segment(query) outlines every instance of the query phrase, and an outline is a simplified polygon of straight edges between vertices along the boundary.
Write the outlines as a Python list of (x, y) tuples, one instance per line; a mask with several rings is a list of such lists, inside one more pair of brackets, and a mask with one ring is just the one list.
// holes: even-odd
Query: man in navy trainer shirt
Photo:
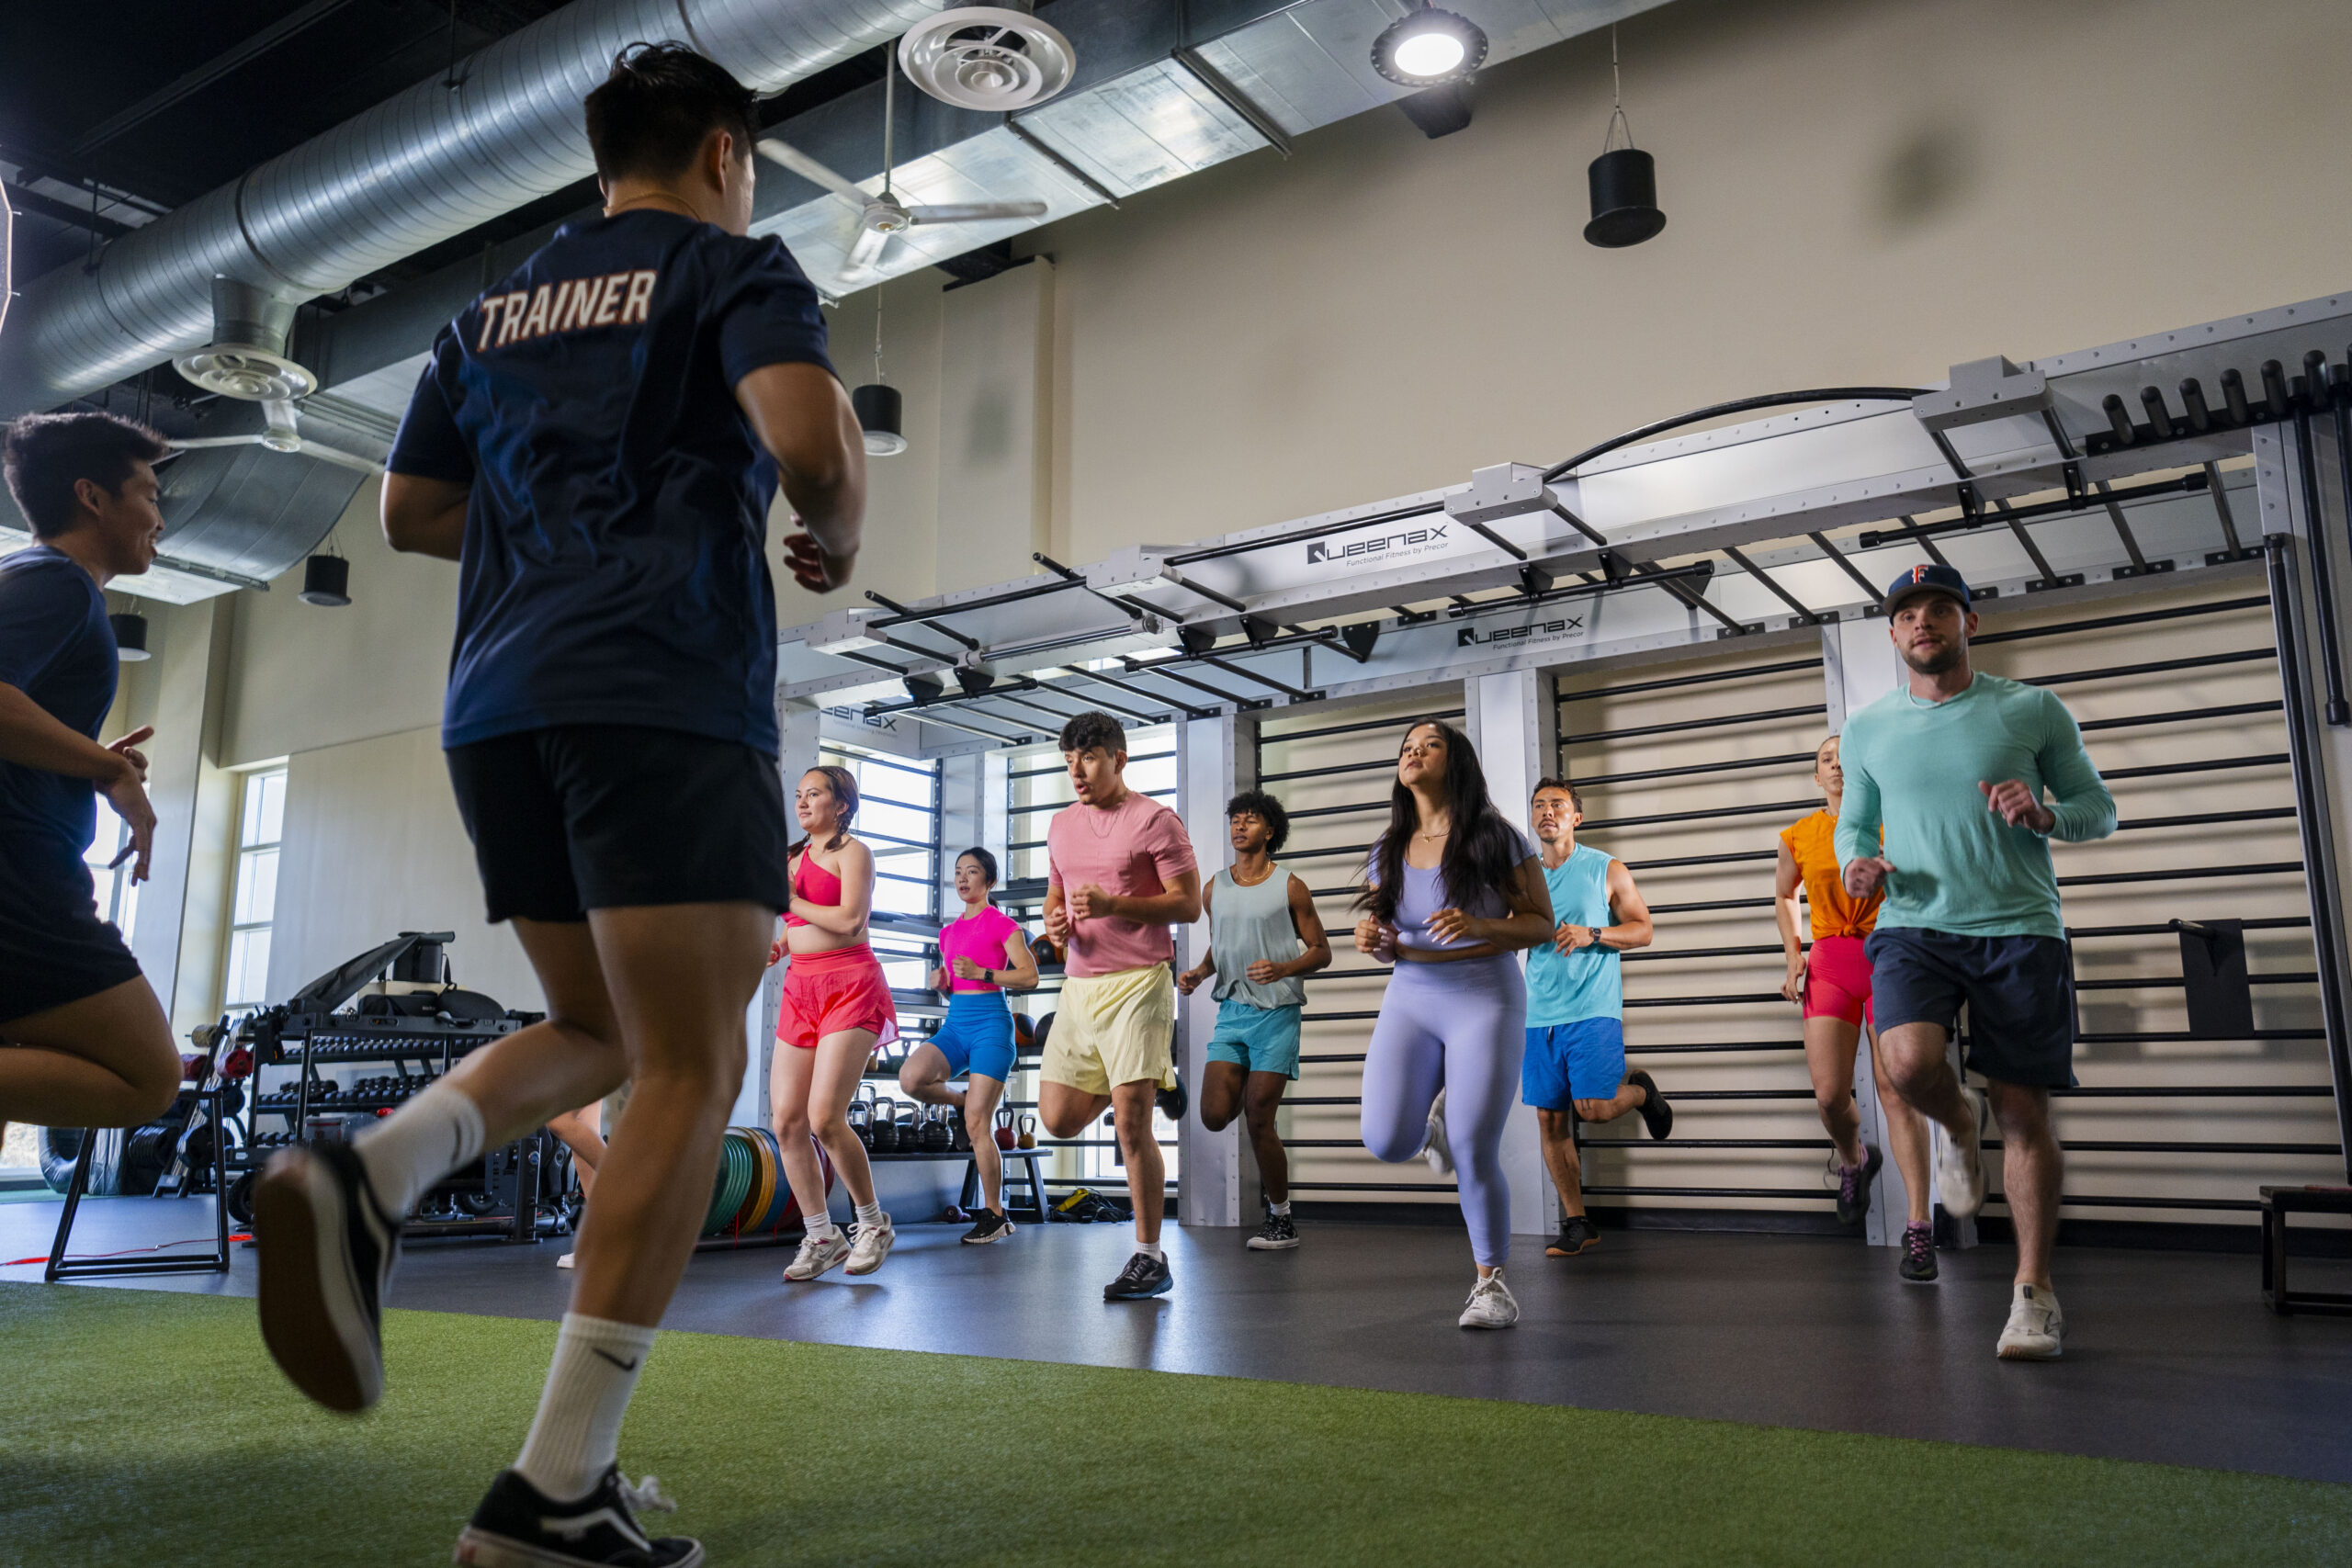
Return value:
[(695, 1243), (746, 1058), (743, 1021), (789, 889), (774, 694), (775, 616), (763, 546), (766, 513), (779, 485), (798, 518), (788, 558), (798, 581), (820, 592), (846, 581), (859, 547), (865, 482), (862, 434), (829, 360), (816, 292), (779, 241), (750, 239), (755, 100), (722, 69), (681, 45), (631, 45), (585, 105), (605, 205), (602, 216), (570, 225), (441, 332), (395, 444), (383, 492), (383, 528), (392, 547), (459, 561), (458, 617), (443, 728), (448, 767), (485, 886), (490, 920), (511, 920), (543, 985), (549, 1017), (484, 1049), (353, 1144), (283, 1154), (256, 1186), (262, 1328), (277, 1362), (307, 1394), (336, 1409), (364, 1408), (381, 1390), (380, 1304), (403, 1218), (437, 1179), (492, 1147), (632, 1081), (577, 1249), (575, 1285), (539, 1411), (519, 1459), (493, 1484), (458, 1541), (460, 1562), (692, 1567), (704, 1554), (683, 1537), (649, 1540), (635, 1520), (647, 1497), (619, 1474), (617, 1431), (658, 1323)]
[(116, 695), (119, 662), (102, 591), (114, 577), (142, 574), (152, 565), (163, 527), (153, 467), (170, 449), (152, 429), (101, 412), (25, 415), (6, 428), (5, 479), (37, 543), (0, 559), (0, 1120), (67, 1127), (131, 1127), (164, 1113), (176, 1093), (181, 1067), (164, 1013), (116, 927), (98, 919), (85, 853), (94, 837), (99, 793), (131, 829), (132, 880), (146, 879), (154, 817), (144, 792), (146, 728), (107, 746), (96, 739)]

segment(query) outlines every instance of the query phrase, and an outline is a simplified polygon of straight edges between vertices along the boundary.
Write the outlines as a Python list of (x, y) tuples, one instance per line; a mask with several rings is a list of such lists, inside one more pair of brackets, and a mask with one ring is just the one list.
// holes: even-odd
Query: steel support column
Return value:
[[(1223, 807), (1235, 793), (1254, 784), (1257, 768), (1257, 726), (1253, 715), (1238, 714), (1179, 720), (1175, 725), (1178, 773), (1178, 812), (1199, 859), (1203, 883), (1225, 863), (1227, 829)], [(1210, 1133), (1193, 1113), (1178, 1128), (1180, 1223), (1186, 1226), (1233, 1227), (1258, 1223), (1261, 1190), (1259, 1173), (1238, 1117), (1221, 1132)], [(1178, 1062), (1196, 1103), (1217, 1006), (1205, 987), (1179, 1002)], [(1195, 964), (1207, 950), (1208, 924), (1205, 919), (1179, 933), (1177, 964)]]
[[(1509, 820), (1525, 830), (1530, 818), (1529, 806), (1535, 781), (1556, 770), (1558, 755), (1556, 704), (1552, 676), (1533, 670), (1517, 670), (1474, 678), (1464, 682), (1465, 729), (1478, 755), (1494, 805)], [(1535, 1111), (1515, 1097), (1500, 1146), (1502, 1162), (1510, 1194), (1511, 1228), (1514, 1235), (1557, 1235), (1561, 1205), (1543, 1161)]]

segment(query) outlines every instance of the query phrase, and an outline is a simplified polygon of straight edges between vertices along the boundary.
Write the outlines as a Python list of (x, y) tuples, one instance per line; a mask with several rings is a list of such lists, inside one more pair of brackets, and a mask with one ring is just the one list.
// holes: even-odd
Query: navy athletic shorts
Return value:
[(749, 901), (781, 912), (789, 903), (786, 869), (789, 842), (777, 761), (746, 745), (650, 727), (578, 725), (526, 730), (452, 748), (445, 752), (459, 811), (474, 846), (492, 924), (517, 917), (545, 922), (579, 922), (590, 908)]
[(140, 976), (141, 971), (117, 927), (97, 916), (92, 874), (78, 857), (46, 844), (28, 853), (0, 843), (0, 1024), (96, 995)]
[(1951, 1032), (1963, 1002), (1969, 1014), (1966, 1066), (1990, 1079), (2026, 1087), (2060, 1088), (2074, 1085), (2075, 993), (2067, 945), (2061, 938), (2028, 935), (1970, 937), (1925, 929), (1880, 927), (1868, 940), (1876, 1028), (1882, 1032), (1905, 1023), (1933, 1023)]

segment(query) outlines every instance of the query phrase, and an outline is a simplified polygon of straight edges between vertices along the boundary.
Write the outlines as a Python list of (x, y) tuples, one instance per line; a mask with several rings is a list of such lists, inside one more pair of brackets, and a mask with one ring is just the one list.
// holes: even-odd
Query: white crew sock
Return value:
[(656, 1334), (656, 1329), (567, 1313), (562, 1319), (556, 1351), (535, 1420), (514, 1469), (549, 1500), (567, 1503), (587, 1495), (616, 1460), (620, 1425)]
[(878, 1201), (869, 1204), (854, 1204), (854, 1222), (861, 1230), (880, 1225), (885, 1218)]
[(1270, 1203), (1270, 1211), (1274, 1216), (1286, 1217), (1291, 1214), (1291, 1203), (1287, 1201)]
[(1136, 1251), (1157, 1260), (1164, 1260), (1164, 1254), (1161, 1245), (1156, 1241), (1139, 1241), (1136, 1245)]
[(828, 1211), (820, 1210), (807, 1219), (805, 1228), (807, 1235), (820, 1240), (829, 1239), (838, 1233), (839, 1228), (832, 1219)]
[(421, 1196), (445, 1175), (480, 1156), (486, 1138), (481, 1111), (469, 1097), (445, 1078), (436, 1082), (394, 1113), (361, 1134), (353, 1147), (379, 1201), (395, 1216), (404, 1220)]

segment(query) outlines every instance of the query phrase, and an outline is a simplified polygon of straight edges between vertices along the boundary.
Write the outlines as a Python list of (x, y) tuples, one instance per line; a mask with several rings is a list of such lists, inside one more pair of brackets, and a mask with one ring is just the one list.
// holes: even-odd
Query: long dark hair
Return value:
[[(1445, 783), (1451, 826), (1439, 871), (1448, 906), (1469, 910), (1487, 890), (1498, 890), (1511, 884), (1523, 853), (1517, 835), (1492, 807), (1482, 768), (1465, 734), (1438, 718), (1420, 718), (1407, 726), (1405, 740), (1422, 727), (1439, 731), (1448, 753)], [(1372, 851), (1369, 862), (1374, 879), (1357, 897), (1354, 907), (1386, 923), (1394, 920), (1402, 889), (1406, 852), (1419, 819), (1415, 795), (1400, 781), (1392, 784), (1390, 824)]]
[[(825, 775), (840, 809), (835, 833), (826, 847), (829, 851), (838, 848), (844, 840), (858, 807), (859, 793), (854, 776), (847, 769), (834, 765), (819, 765), (805, 771)], [(810, 838), (805, 837), (787, 850), (787, 858), (803, 853), (810, 847)]]

